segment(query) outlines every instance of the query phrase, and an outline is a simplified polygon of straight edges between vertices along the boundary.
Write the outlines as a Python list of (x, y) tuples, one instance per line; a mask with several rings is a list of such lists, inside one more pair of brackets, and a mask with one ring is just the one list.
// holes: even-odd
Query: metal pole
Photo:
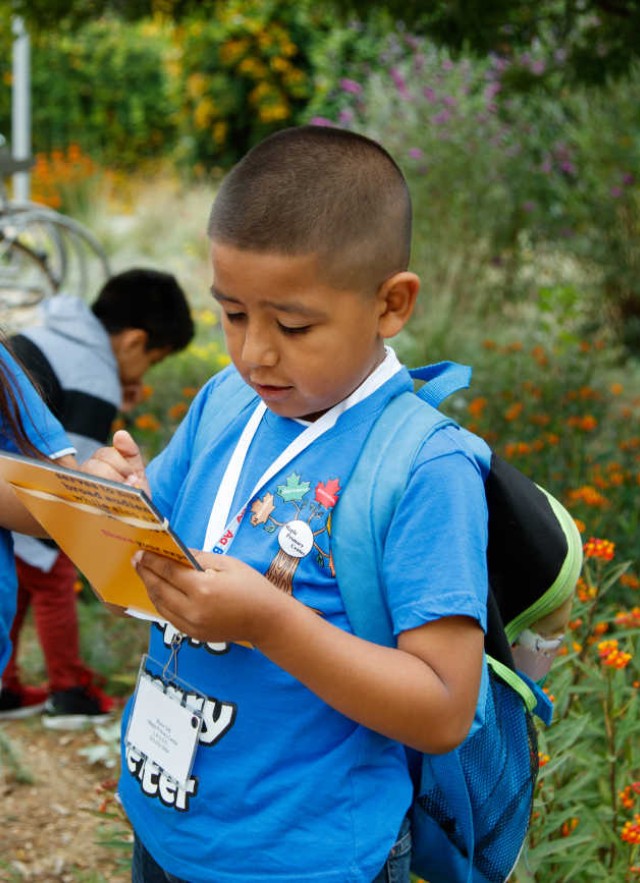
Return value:
[[(15, 16), (12, 22), (12, 32), (14, 36), (12, 63), (12, 155), (15, 160), (28, 160), (31, 156), (31, 117), (30, 94), (30, 41), (22, 19)], [(30, 175), (28, 171), (20, 171), (12, 175), (13, 187), (13, 198), (17, 201), (28, 201), (30, 197)]]

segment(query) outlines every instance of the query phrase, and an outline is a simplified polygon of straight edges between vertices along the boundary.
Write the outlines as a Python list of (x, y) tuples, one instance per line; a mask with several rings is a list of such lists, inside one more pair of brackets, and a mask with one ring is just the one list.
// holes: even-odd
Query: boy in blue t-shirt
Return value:
[[(371, 427), (389, 401), (413, 383), (385, 342), (409, 321), (420, 279), (408, 269), (411, 229), (411, 200), (399, 167), (377, 142), (334, 128), (302, 127), (282, 131), (259, 144), (225, 177), (212, 209), (208, 230), (212, 243), (213, 285), (233, 366), (206, 383), (166, 450), (150, 465), (146, 475), (156, 505), (196, 556), (202, 572), (145, 552), (135, 564), (162, 619), (153, 625), (143, 677), (125, 715), (120, 795), (136, 834), (133, 883), (175, 880), (199, 883), (256, 880), (278, 883), (409, 880), (410, 835), (405, 817), (413, 794), (403, 745), (438, 754), (458, 746), (470, 729), (479, 692), (485, 626), (487, 513), (481, 474), (450, 428), (441, 429), (422, 446), (389, 529), (380, 563), (398, 648), (381, 647), (354, 636), (336, 582), (331, 547), (332, 517)], [(92, 471), (145, 486), (146, 480), (138, 449), (127, 433), (121, 433), (93, 459)], [(190, 738), (184, 706), (193, 711), (197, 734)], [(239, 404), (237, 388), (253, 389)], [(163, 709), (156, 688), (164, 686)]]

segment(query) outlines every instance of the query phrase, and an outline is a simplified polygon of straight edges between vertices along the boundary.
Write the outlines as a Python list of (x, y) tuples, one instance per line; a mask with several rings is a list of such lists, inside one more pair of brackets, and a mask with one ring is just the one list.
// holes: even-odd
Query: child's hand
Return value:
[(124, 430), (118, 430), (113, 437), (113, 446), (98, 449), (93, 456), (82, 464), (81, 470), (93, 475), (110, 480), (122, 482), (142, 489), (149, 495), (150, 491), (145, 472), (145, 465), (139, 447), (129, 433)]
[(178, 629), (193, 638), (205, 642), (248, 642), (255, 645), (262, 635), (266, 624), (270, 627), (277, 621), (277, 608), (280, 603), (290, 601), (288, 597), (273, 586), (265, 577), (248, 565), (229, 556), (192, 551), (203, 570), (199, 571), (184, 566), (157, 554), (147, 552), (134, 556), (134, 564), (147, 589), (148, 594), (159, 613)]

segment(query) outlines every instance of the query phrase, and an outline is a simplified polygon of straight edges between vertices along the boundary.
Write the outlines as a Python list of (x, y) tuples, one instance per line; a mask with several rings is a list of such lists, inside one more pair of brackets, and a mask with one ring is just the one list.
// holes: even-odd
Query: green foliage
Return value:
[(314, 16), (307, 3), (294, 3), (289, 0), (232, 0), (218, 8), (215, 16), (205, 19), (199, 16), (188, 19), (175, 34), (180, 48), (180, 77), (178, 83), (182, 99), (180, 119), (181, 137), (177, 158), (181, 163), (209, 168), (213, 165), (227, 166), (238, 160), (250, 147), (278, 128), (294, 124), (313, 91), (310, 56), (311, 44), (314, 38)]
[[(32, 104), (34, 152), (50, 152), (75, 143), (106, 166), (135, 167), (145, 160), (166, 154), (174, 142), (176, 105), (172, 105), (166, 65), (172, 44), (163, 28), (148, 22), (132, 25), (106, 18), (89, 24), (77, 31), (64, 28), (36, 35), (32, 42)], [(5, 91), (0, 109), (0, 130), (10, 131), (10, 105)], [(10, 56), (3, 54), (2, 71), (5, 82), (9, 79)]]
[[(612, 322), (632, 352), (640, 348), (640, 251), (638, 244), (640, 142), (633, 119), (637, 116), (639, 69), (629, 80), (595, 94), (580, 90), (562, 92), (537, 90), (524, 96), (513, 91), (514, 77), (543, 77), (548, 61), (543, 54), (506, 59), (456, 60), (422, 39), (403, 33), (366, 45), (366, 53), (343, 65), (338, 40), (330, 58), (340, 75), (331, 88), (321, 93), (309, 110), (316, 122), (349, 127), (382, 141), (403, 168), (413, 196), (415, 221), (413, 266), (422, 276), (430, 301), (437, 297), (445, 334), (461, 315), (493, 308), (506, 300), (535, 296), (545, 258), (545, 281), (555, 286), (578, 283), (591, 308), (583, 315), (587, 327)], [(424, 324), (433, 320), (430, 302)]]
[[(540, 731), (541, 771), (534, 806), (529, 848), (522, 866), (535, 878), (555, 883), (570, 881), (635, 880), (633, 869), (637, 861), (639, 847), (630, 841), (625, 822), (632, 826), (640, 805), (640, 743), (636, 737), (640, 715), (638, 643), (640, 608), (622, 609), (610, 597), (628, 565), (587, 556), (570, 627), (567, 654), (556, 662), (545, 687), (555, 696), (555, 718), (549, 729)], [(634, 823), (640, 836), (637, 814)], [(518, 880), (529, 879), (525, 873)]]
[[(436, 0), (427, 4), (416, 0), (385, 0), (383, 7), (390, 17), (402, 23), (413, 32), (425, 36), (456, 54), (470, 51), (482, 58), (492, 52), (507, 57), (540, 44), (546, 47), (550, 54), (557, 52), (565, 80), (597, 84), (626, 75), (640, 53), (640, 6), (636, 0), (588, 0), (578, 3), (567, 0), (540, 0), (534, 5), (527, 0)], [(371, 4), (365, 0), (328, 0), (328, 5), (347, 16), (354, 13), (366, 20), (371, 10)]]

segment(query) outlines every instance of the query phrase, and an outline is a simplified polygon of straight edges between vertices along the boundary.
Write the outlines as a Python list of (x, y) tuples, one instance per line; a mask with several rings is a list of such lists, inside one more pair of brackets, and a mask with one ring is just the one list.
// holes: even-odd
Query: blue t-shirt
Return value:
[[(236, 645), (205, 645), (185, 639), (177, 655), (177, 675), (207, 697), (202, 704), (205, 723), (188, 787), (176, 787), (152, 764), (130, 748), (124, 748), (120, 795), (135, 830), (158, 863), (168, 872), (193, 883), (257, 880), (284, 883), (312, 880), (316, 883), (369, 882), (382, 867), (412, 798), (412, 790), (403, 747), (340, 714), (256, 650)], [(335, 426), (287, 465), (251, 499), (247, 499), (265, 469), (303, 429), (301, 423), (266, 412), (248, 452), (232, 506), (232, 515), (248, 504), (231, 552), (340, 628), (352, 631), (333, 573), (331, 553), (331, 512), (338, 503), (372, 424), (389, 399), (412, 385), (405, 369), (369, 397), (341, 415)], [(396, 633), (447, 615), (466, 614), (485, 626), (487, 517), (482, 479), (475, 463), (457, 443), (455, 430), (444, 430), (424, 445), (390, 529), (384, 551), (383, 572)], [(194, 442), (200, 423), (225, 406), (224, 375), (218, 375), (201, 391), (170, 444), (148, 469), (155, 503), (188, 546), (202, 548), (215, 492), (252, 408), (244, 408), (215, 441), (194, 457)], [(281, 535), (294, 520), (308, 524), (313, 541), (307, 554), (297, 557), (287, 552)], [(149, 655), (163, 665), (168, 660), (173, 628), (152, 626)]]
[[(37, 449), (50, 456), (61, 456), (74, 450), (57, 420), (53, 417), (22, 370), (4, 346), (0, 345), (0, 358), (4, 372), (13, 380), (12, 387), (26, 434)], [(10, 531), (0, 527), (0, 677), (6, 665), (11, 651), (9, 634), (15, 613), (17, 584), (14, 564), (12, 539)], [(8, 427), (0, 424), (0, 450), (15, 453), (19, 453), (14, 440), (10, 435)]]

